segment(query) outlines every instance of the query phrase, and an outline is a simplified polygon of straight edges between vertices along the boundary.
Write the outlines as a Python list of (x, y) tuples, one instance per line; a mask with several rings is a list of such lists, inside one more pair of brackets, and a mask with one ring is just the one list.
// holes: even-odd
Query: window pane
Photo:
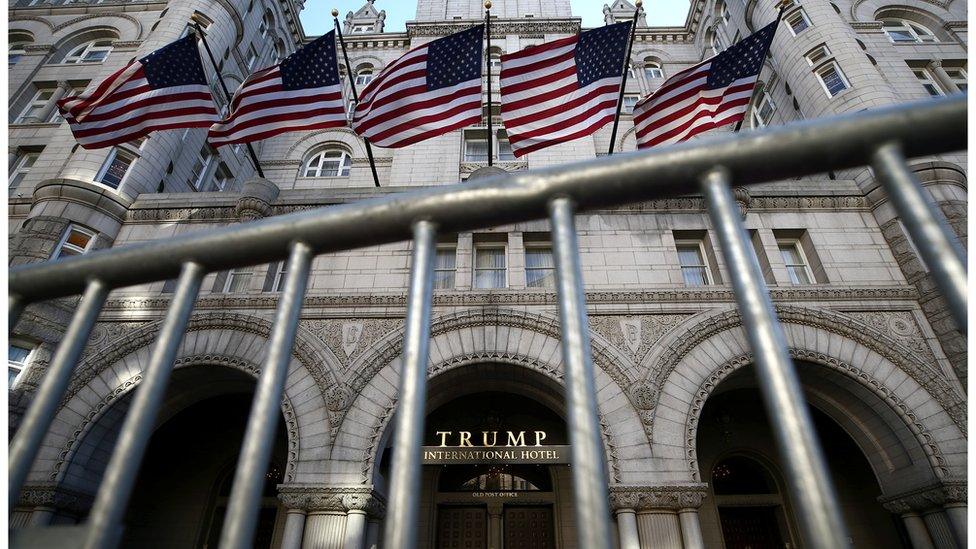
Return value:
[(31, 351), (31, 349), (11, 344), (8, 348), (8, 362), (11, 363), (22, 365), (24, 364)]
[(498, 160), (514, 161), (516, 159), (509, 140), (507, 139), (499, 139), (498, 144)]
[(506, 286), (505, 252), (505, 248), (500, 247), (496, 248), (484, 248), (476, 249), (474, 286), (479, 289), (498, 288), (502, 288)]
[(505, 269), (505, 249), (501, 247), (497, 248), (478, 248), (476, 256), (476, 269)]
[(83, 249), (86, 248), (91, 239), (91, 235), (76, 230), (72, 230), (69, 234), (67, 240), (66, 238), (66, 243), (76, 246)]
[(805, 266), (788, 266), (787, 268), (792, 284), (811, 284), (807, 271)]
[(707, 285), (707, 276), (705, 267), (682, 267), (682, 273), (684, 281), (687, 286), (702, 286)]
[(487, 162), (488, 158), (488, 144), (487, 139), (479, 138), (468, 138), (465, 142), (465, 161), (472, 162)]
[(786, 265), (793, 265), (802, 264), (803, 262), (795, 245), (784, 245), (780, 247), (781, 255)]
[(526, 260), (526, 281), (528, 287), (554, 287), (555, 282), (554, 273), (554, 265), (551, 248), (527, 248), (525, 256)]
[(681, 266), (703, 266), (704, 264), (700, 248), (697, 246), (680, 246), (678, 249), (679, 262)]
[(250, 272), (239, 272), (235, 271), (230, 273), (230, 279), (227, 291), (233, 293), (247, 291), (252, 273)]
[(452, 248), (437, 249), (435, 260), (434, 283), (434, 289), (453, 289), (455, 286), (456, 249)]
[(117, 188), (123, 179), (128, 168), (131, 163), (130, 159), (122, 155), (117, 154), (105, 172), (100, 182), (113, 188)]

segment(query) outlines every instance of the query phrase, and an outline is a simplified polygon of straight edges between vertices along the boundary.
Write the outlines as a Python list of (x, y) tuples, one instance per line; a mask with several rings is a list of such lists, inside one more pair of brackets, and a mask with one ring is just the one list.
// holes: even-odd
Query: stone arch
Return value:
[(879, 13), (889, 10), (905, 10), (919, 14), (926, 20), (932, 22), (925, 25), (935, 24), (939, 29), (931, 29), (936, 33), (943, 32), (938, 38), (942, 39), (945, 35), (941, 28), (945, 22), (954, 18), (947, 10), (947, 6), (934, 0), (898, 0), (894, 3), (890, 0), (856, 0), (851, 3), (850, 14), (852, 21), (861, 22), (876, 22)]
[[(886, 457), (868, 429), (856, 425), (861, 417), (869, 417), (874, 429), (893, 432), (890, 455), (896, 452), (916, 477), (946, 478), (965, 474), (964, 456), (959, 447), (965, 436), (964, 428), (954, 424), (950, 412), (941, 405), (930, 387), (926, 387), (881, 353), (846, 335), (816, 325), (783, 322), (787, 343), (794, 360), (810, 365), (799, 368), (810, 402), (835, 419), (857, 442), (878, 472)], [(726, 325), (718, 329), (708, 329), (706, 320), (689, 329), (705, 331), (682, 356), (677, 367), (670, 370), (661, 387), (653, 423), (655, 452), (662, 460), (663, 474), (682, 480), (697, 480), (699, 475), (696, 445), (698, 418), (709, 396), (724, 378), (754, 362), (741, 324)], [(838, 417), (839, 404), (830, 400), (839, 398), (823, 387), (838, 387), (857, 398), (847, 399), (851, 418)]]
[[(30, 30), (36, 36), (46, 36), (48, 39), (54, 31), (54, 24), (45, 18), (34, 15), (17, 15), (8, 18), (9, 31), (16, 30)], [(46, 27), (47, 32), (38, 32), (32, 29), (42, 27)], [(14, 22), (23, 22), (24, 24), (13, 25)], [(33, 25), (26, 22), (32, 22), (39, 23), (39, 25)]]
[(350, 59), (350, 65), (353, 69), (353, 75), (357, 72), (359, 68), (365, 65), (370, 65), (375, 70), (374, 75), (378, 75), (380, 71), (384, 69), (386, 65), (380, 58), (374, 55), (370, 55), (361, 55)]
[[(63, 37), (58, 40), (59, 44), (73, 35), (99, 29), (111, 29), (117, 34), (120, 41), (136, 41), (144, 38), (144, 31), (142, 23), (133, 16), (123, 13), (100, 13), (83, 15), (59, 24), (52, 28), (53, 34), (64, 33)], [(107, 19), (116, 19), (121, 20), (115, 25), (107, 24)], [(98, 20), (97, 24), (93, 26), (87, 26), (87, 21)]]
[[(443, 316), (433, 320), (428, 375), (432, 376), (456, 368), (487, 362), (511, 364), (533, 370), (561, 383), (562, 369), (558, 322), (554, 318), (513, 310), (492, 310), (476, 309)], [(349, 453), (351, 463), (340, 472), (345, 482), (362, 482), (361, 462), (374, 459), (371, 452), (377, 448), (393, 410), (403, 335), (400, 328), (373, 344), (372, 349), (350, 364), (348, 370), (355, 373), (347, 382), (346, 392), (356, 396), (349, 409), (342, 414), (333, 438), (335, 448)], [(640, 406), (647, 406), (647, 401), (632, 378), (619, 366), (631, 360), (612, 348), (597, 334), (591, 332), (592, 346), (601, 412), (605, 423), (605, 432), (613, 437), (626, 436), (629, 444), (615, 446), (621, 464), (630, 460), (636, 465), (649, 455), (648, 440), (642, 427)], [(621, 466), (623, 477), (634, 467)]]
[[(82, 422), (63, 445), (47, 480), (61, 486), (67, 482), (81, 449), (86, 446), (97, 447), (107, 432), (120, 427), (125, 411), (116, 409), (128, 406), (127, 398), (142, 380), (143, 374), (139, 372), (122, 381), (95, 404), (84, 417)], [(296, 395), (285, 394), (281, 402), (282, 424), (286, 431), (288, 444), (285, 481), (290, 482), (294, 480), (300, 453), (302, 432), (293, 401)], [(253, 362), (237, 357), (213, 354), (180, 357), (174, 364), (174, 375), (189, 368), (200, 367), (210, 368), (219, 367), (236, 370), (256, 379), (260, 373), (260, 368)], [(155, 424), (161, 425), (172, 416), (195, 402), (193, 397), (187, 398), (181, 395), (170, 398), (171, 403), (165, 403)], [(89, 437), (97, 427), (99, 440), (92, 442)], [(306, 423), (305, 430), (311, 426)]]
[(334, 128), (310, 132), (296, 140), (286, 151), (284, 158), (296, 161), (304, 161), (311, 151), (321, 146), (331, 143), (339, 144), (349, 149), (354, 157), (365, 157), (365, 149), (359, 137), (351, 129), (343, 128)]

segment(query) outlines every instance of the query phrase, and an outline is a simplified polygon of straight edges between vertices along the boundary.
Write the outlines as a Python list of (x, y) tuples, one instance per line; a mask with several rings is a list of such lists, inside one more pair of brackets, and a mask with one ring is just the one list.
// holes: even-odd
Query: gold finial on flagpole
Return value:
[(339, 13), (339, 10), (335, 8), (333, 8), (331, 12), (331, 13), (333, 17), (337, 17)]
[(636, 0), (635, 4), (637, 8), (640, 8), (642, 5), (642, 0)]
[(484, 5), (485, 9), (489, 9), (492, 7), (492, 3), (491, 0), (486, 0), (484, 3)]

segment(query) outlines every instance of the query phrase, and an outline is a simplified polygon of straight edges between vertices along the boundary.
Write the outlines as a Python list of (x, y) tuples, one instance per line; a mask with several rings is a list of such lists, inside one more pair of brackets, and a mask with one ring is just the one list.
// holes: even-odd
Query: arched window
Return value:
[(932, 31), (923, 25), (916, 22), (903, 19), (882, 19), (882, 27), (885, 33), (893, 43), (909, 43), (938, 42), (938, 39)]
[(71, 50), (62, 62), (68, 64), (91, 63), (102, 63), (107, 57), (112, 50), (112, 40), (103, 40), (105, 39), (88, 42), (80, 45)]
[(709, 36), (709, 46), (715, 56), (720, 53), (726, 48), (721, 38), (713, 28)]
[(302, 177), (345, 177), (349, 176), (351, 164), (351, 155), (345, 150), (338, 147), (328, 147), (312, 155), (305, 164), (302, 173)]
[(8, 35), (8, 42), (9, 46), (8, 55), (8, 64), (11, 65), (16, 64), (20, 57), (26, 54), (26, 46), (34, 42), (33, 36), (30, 33), (24, 32), (11, 31)]
[(370, 65), (366, 64), (359, 67), (356, 71), (356, 78), (355, 82), (357, 86), (364, 86), (368, 84), (373, 79), (374, 73), (374, 68)]
[(644, 66), (644, 71), (646, 79), (650, 80), (655, 79), (664, 78), (664, 73), (662, 64), (649, 58), (650, 59), (645, 59)]

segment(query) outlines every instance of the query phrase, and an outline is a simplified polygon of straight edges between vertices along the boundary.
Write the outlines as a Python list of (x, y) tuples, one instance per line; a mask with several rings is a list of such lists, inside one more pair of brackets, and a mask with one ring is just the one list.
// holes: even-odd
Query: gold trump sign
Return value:
[(436, 431), (439, 446), (422, 446), (423, 463), (431, 465), (458, 464), (563, 464), (571, 462), (569, 446), (559, 445), (543, 445), (547, 435), (544, 431), (483, 431), (479, 432), (459, 431)]

